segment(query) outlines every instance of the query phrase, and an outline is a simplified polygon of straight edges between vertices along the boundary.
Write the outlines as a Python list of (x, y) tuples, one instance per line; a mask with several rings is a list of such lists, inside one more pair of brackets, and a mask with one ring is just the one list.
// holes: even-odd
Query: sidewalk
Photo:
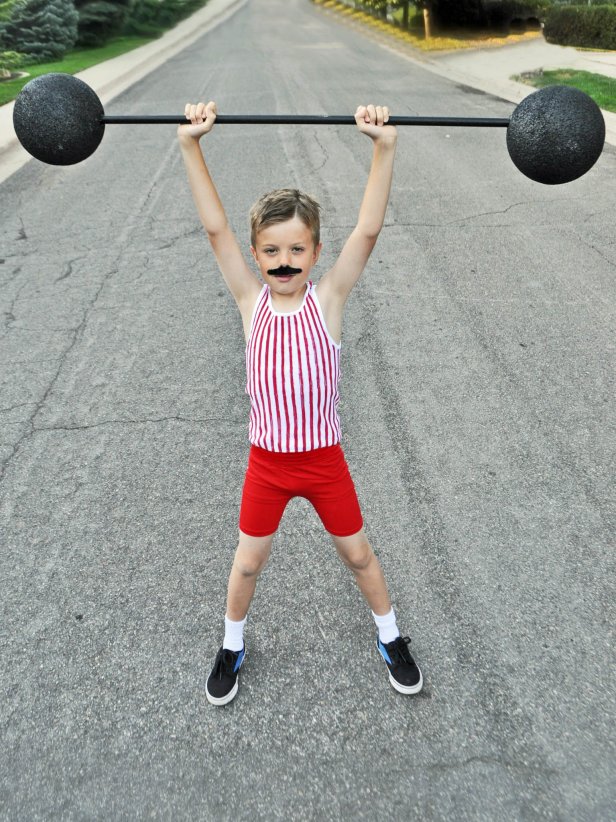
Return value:
[[(391, 46), (387, 45), (389, 35), (383, 35), (378, 42), (419, 66), (454, 81), (500, 97), (516, 104), (534, 91), (533, 87), (510, 80), (511, 76), (540, 69), (557, 68), (574, 68), (616, 77), (616, 52), (598, 52), (578, 51), (574, 48), (548, 44), (543, 38), (509, 46), (451, 53), (412, 56), (406, 47), (403, 51), (395, 46), (400, 42), (391, 36)], [(205, 7), (157, 40), (142, 47), (88, 69), (76, 75), (93, 88), (99, 96), (104, 106), (116, 96), (153, 70), (246, 4), (249, 0), (211, 0)], [(13, 103), (0, 107), (0, 183), (30, 159), (15, 137), (12, 122)], [(616, 146), (616, 114), (603, 110), (606, 126), (606, 143)]]
[(511, 76), (522, 71), (530, 71), (538, 69), (570, 68), (602, 74), (616, 78), (616, 52), (577, 51), (576, 48), (549, 44), (541, 37), (534, 40), (497, 48), (449, 53), (439, 56), (434, 54), (430, 55), (438, 64), (451, 66), (476, 77), (489, 77), (498, 82), (508, 81)]

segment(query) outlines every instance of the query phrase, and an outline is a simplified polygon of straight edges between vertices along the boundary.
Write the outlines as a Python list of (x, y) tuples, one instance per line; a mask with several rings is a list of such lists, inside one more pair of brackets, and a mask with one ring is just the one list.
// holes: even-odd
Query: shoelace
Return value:
[(221, 679), (222, 679), (223, 674), (232, 675), (236, 660), (236, 655), (228, 649), (223, 649), (223, 651), (219, 658), (213, 675)]
[(405, 637), (398, 637), (392, 644), (387, 646), (390, 657), (394, 666), (404, 662), (408, 664), (415, 664), (413, 659), (410, 654), (408, 646), (411, 642), (411, 638), (407, 636)]

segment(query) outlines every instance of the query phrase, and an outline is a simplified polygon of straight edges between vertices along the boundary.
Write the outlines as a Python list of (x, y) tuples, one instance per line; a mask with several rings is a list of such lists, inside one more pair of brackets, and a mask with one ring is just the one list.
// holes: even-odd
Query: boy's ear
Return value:
[(316, 264), (318, 261), (323, 244), (321, 241), (315, 248), (314, 250), (313, 257), (313, 264)]
[(257, 254), (255, 249), (251, 244), (250, 249), (250, 250), (255, 260), (256, 262), (257, 260)]

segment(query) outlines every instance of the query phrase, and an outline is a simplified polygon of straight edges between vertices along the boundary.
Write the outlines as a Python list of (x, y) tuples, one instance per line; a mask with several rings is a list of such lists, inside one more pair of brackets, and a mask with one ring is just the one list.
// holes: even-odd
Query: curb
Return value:
[[(209, 0), (206, 6), (165, 33), (158, 39), (109, 60), (97, 64), (74, 75), (88, 84), (96, 92), (104, 106), (113, 99), (209, 31), (222, 23), (247, 4), (248, 0)], [(0, 184), (32, 158), (22, 147), (14, 133), (12, 117), (14, 106), (14, 101), (0, 107)]]

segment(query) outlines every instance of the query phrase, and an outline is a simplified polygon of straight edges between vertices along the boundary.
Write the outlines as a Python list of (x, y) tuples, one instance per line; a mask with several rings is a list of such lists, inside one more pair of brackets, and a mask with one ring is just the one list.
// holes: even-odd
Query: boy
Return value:
[(391, 685), (400, 693), (413, 694), (422, 690), (422, 674), (409, 652), (410, 638), (400, 636), (380, 565), (367, 540), (355, 489), (340, 443), (340, 425), (337, 408), (343, 306), (365, 266), (382, 227), (390, 191), (397, 134), (395, 127), (385, 125), (390, 117), (387, 107), (359, 106), (354, 116), (358, 129), (373, 140), (373, 159), (356, 227), (347, 240), (334, 266), (315, 285), (307, 279), (321, 252), (318, 203), (298, 190), (282, 189), (266, 194), (251, 208), (251, 251), (263, 279), (263, 286), (246, 264), (208, 171), (198, 140), (216, 123), (216, 104), (186, 104), (185, 115), (190, 124), (178, 126), (178, 137), (194, 200), (224, 279), (241, 312), (246, 340), (247, 387), (251, 402), (249, 437), (251, 444), (239, 519), (239, 542), (229, 577), (224, 638), (206, 686), (206, 696), (213, 705), (228, 704), (238, 692), (238, 673), (245, 656), (243, 631), (258, 576), (266, 563), (286, 504), (294, 495), (309, 498), (331, 536), (342, 561), (351, 569), (360, 589), (371, 608), (378, 631), (377, 646), (388, 668)]

